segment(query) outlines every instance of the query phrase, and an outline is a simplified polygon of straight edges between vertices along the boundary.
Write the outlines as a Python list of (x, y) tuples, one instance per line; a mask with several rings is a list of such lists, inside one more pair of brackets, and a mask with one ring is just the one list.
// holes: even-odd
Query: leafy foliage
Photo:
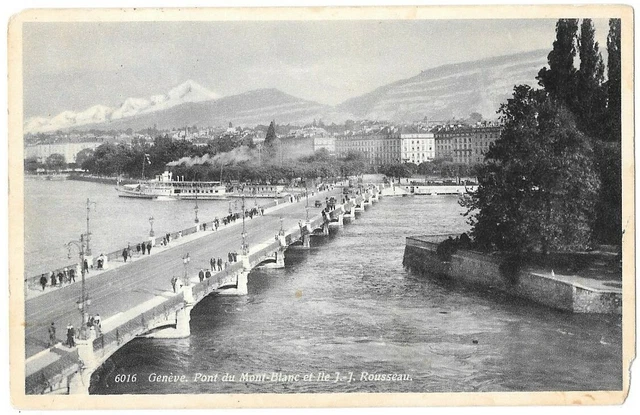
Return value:
[(599, 181), (593, 166), (593, 153), (589, 138), (577, 129), (572, 115), (562, 103), (550, 97), (545, 91), (532, 89), (527, 86), (519, 86), (514, 89), (514, 97), (501, 107), (500, 112), (504, 127), (501, 138), (495, 142), (487, 154), (487, 164), (480, 170), (478, 191), (463, 198), (461, 204), (465, 206), (476, 244), (483, 249), (496, 249), (508, 252), (541, 251), (582, 249), (590, 244), (595, 203), (599, 188)]

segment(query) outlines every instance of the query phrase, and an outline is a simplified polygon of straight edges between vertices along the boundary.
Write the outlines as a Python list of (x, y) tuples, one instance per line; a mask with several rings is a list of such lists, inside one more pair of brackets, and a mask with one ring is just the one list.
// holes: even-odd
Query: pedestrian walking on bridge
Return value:
[(42, 286), (42, 290), (44, 291), (47, 284), (48, 279), (47, 279), (46, 275), (42, 275), (40, 279), (40, 285)]
[(67, 346), (71, 348), (75, 347), (75, 330), (72, 324), (70, 322), (67, 328)]
[(203, 281), (205, 277), (204, 271), (202, 268), (199, 272), (198, 277), (199, 277), (199, 281), (201, 282)]
[(149, 242), (147, 244), (147, 252), (150, 256), (152, 245), (152, 244), (153, 243)]
[(125, 247), (122, 252), (122, 256), (125, 263), (127, 262), (128, 255), (128, 251)]
[(54, 347), (56, 343), (57, 345), (56, 330), (55, 323), (53, 322), (52, 322), (48, 329), (49, 337), (49, 347)]

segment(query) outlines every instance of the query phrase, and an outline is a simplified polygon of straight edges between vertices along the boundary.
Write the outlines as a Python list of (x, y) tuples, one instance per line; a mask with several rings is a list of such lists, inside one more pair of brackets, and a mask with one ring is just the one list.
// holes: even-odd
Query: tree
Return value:
[(38, 169), (43, 167), (42, 163), (39, 162), (37, 157), (31, 157), (24, 159), (24, 169), (26, 172), (30, 172), (35, 173)]
[(276, 132), (275, 121), (271, 121), (271, 122), (267, 130), (264, 144), (267, 146), (271, 146), (275, 140), (276, 138)]
[(621, 141), (621, 19), (609, 19), (609, 31), (607, 39), (607, 50), (608, 54), (607, 69), (608, 80), (607, 83), (607, 104), (609, 140), (618, 143)]
[(567, 103), (576, 116), (578, 127), (586, 134), (595, 138), (600, 136), (603, 130), (602, 126), (605, 114), (605, 95), (603, 87), (604, 67), (598, 44), (595, 40), (595, 29), (590, 19), (583, 19), (578, 40), (578, 45), (580, 61), (580, 67), (576, 74), (576, 95), (573, 101)]
[(92, 158), (94, 154), (94, 150), (90, 148), (85, 148), (76, 154), (75, 161), (76, 165), (80, 167), (81, 168), (85, 168), (83, 167), (82, 167), (88, 160)]
[(567, 103), (572, 102), (575, 94), (575, 73), (574, 60), (576, 53), (576, 35), (578, 27), (578, 19), (559, 19), (556, 25), (556, 39), (553, 44), (553, 49), (548, 55), (548, 60), (549, 68), (543, 67), (539, 72), (537, 78), (541, 86), (553, 97), (561, 100)]
[(49, 170), (53, 170), (57, 171), (61, 170), (65, 168), (67, 164), (64, 155), (57, 153), (53, 153), (47, 157), (45, 164)]
[(591, 241), (595, 207), (599, 186), (599, 181), (593, 163), (592, 147), (588, 138), (578, 130), (572, 115), (563, 103), (553, 98), (543, 90), (534, 90), (525, 85), (515, 87), (513, 97), (499, 109), (504, 127), (500, 139), (496, 141), (487, 154), (486, 165), (479, 170), (479, 190), (462, 198), (461, 204), (467, 208), (466, 214), (472, 227), (472, 234), (479, 247), (486, 249), (497, 249), (505, 252), (520, 253), (527, 251), (575, 250), (587, 247)]

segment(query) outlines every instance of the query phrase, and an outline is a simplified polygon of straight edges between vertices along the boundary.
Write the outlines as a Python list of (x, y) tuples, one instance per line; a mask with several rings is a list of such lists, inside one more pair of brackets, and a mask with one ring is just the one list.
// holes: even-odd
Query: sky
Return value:
[[(551, 49), (555, 34), (555, 19), (522, 19), (518, 20), (401, 20), (368, 21), (142, 22), (30, 23), (24, 24), (24, 117), (53, 116), (65, 110), (80, 111), (97, 104), (116, 107), (129, 97), (146, 97), (167, 92), (171, 88), (189, 79), (225, 97), (259, 88), (276, 88), (298, 97), (332, 105), (395, 81), (417, 75), (420, 71), (442, 65), (540, 49)], [(601, 50), (606, 49), (607, 20), (596, 20), (595, 24)]]

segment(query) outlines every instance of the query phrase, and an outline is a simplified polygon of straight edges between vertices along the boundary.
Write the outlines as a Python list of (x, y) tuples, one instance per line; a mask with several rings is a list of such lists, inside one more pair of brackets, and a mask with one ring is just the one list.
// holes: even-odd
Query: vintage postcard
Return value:
[(348, 407), (482, 405), (619, 404), (627, 397), (635, 348), (635, 262), (633, 78), (633, 10), (628, 6), (478, 6), (470, 7), (409, 7), (26, 10), (9, 21), (9, 154), (11, 399), (19, 409)]

